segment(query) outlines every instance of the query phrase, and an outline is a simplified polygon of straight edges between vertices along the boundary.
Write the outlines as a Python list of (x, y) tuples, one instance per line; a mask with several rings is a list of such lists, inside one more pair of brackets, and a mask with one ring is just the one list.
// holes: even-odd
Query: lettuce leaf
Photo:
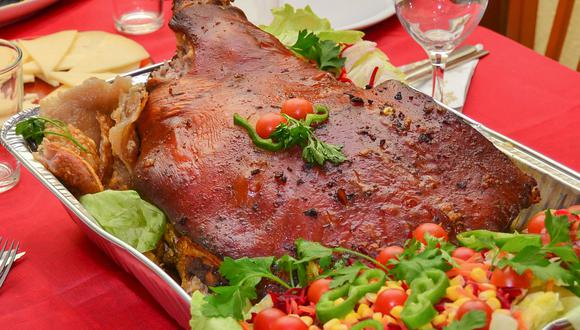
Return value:
[(342, 56), (346, 58), (345, 67), (348, 78), (358, 87), (364, 88), (371, 83), (371, 78), (375, 69), (377, 70), (372, 87), (376, 86), (387, 80), (396, 79), (394, 80), (405, 81), (405, 74), (399, 69), (390, 63), (389, 59), (386, 54), (381, 51), (374, 42), (364, 40), (354, 44), (348, 48), (344, 50)]
[(105, 230), (141, 252), (145, 252), (155, 249), (164, 232), (165, 228), (166, 218), (163, 212), (153, 205), (141, 199), (138, 193), (132, 190), (122, 191), (107, 190), (99, 193), (85, 195), (80, 198), (80, 202)]
[(196, 291), (192, 294), (191, 307), (191, 313), (190, 328), (193, 329), (216, 330), (230, 329), (233, 330), (242, 330), (242, 328), (238, 322), (231, 317), (225, 318), (211, 317), (211, 318), (204, 316), (202, 312), (204, 303), (205, 304), (204, 296), (200, 291)]
[(360, 31), (349, 30), (339, 31), (333, 30), (328, 19), (318, 17), (308, 5), (303, 9), (295, 9), (290, 4), (286, 4), (282, 7), (272, 9), (272, 13), (274, 18), (271, 24), (266, 26), (264, 25), (260, 26), (261, 29), (275, 36), (286, 46), (291, 46), (295, 44), (298, 38), (299, 31), (306, 30), (315, 34), (322, 40), (330, 40), (339, 43), (354, 43), (363, 39), (364, 33)]

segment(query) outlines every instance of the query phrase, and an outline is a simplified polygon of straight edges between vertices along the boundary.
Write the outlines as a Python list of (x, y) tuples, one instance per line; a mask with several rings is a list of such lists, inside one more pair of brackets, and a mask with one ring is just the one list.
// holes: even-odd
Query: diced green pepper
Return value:
[(411, 293), (405, 304), (401, 314), (401, 318), (406, 325), (410, 328), (418, 328), (430, 322), (438, 313), (432, 305), (436, 303), (445, 295), (446, 290), (449, 285), (449, 280), (445, 272), (437, 269), (430, 269), (425, 271), (422, 275), (414, 280), (410, 285)]

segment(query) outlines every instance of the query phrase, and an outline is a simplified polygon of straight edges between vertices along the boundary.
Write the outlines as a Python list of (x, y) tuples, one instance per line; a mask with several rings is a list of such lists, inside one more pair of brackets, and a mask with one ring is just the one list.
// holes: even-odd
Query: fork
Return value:
[[(17, 254), (19, 246), (19, 242), (12, 240), (7, 251), (6, 247), (9, 241), (5, 239), (0, 250), (0, 255), (2, 258), (0, 264), (0, 286), (1, 288), (9, 272)], [(0, 237), (0, 243), (2, 243), (2, 237)]]

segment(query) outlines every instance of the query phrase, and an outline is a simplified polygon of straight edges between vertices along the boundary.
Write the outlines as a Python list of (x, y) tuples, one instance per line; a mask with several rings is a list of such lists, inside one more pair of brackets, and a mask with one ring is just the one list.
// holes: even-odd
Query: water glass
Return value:
[[(22, 106), (23, 92), (22, 69), (22, 52), (16, 45), (8, 41), (0, 39), (0, 127), (3, 125), (4, 121), (21, 110)], [(19, 163), (4, 147), (0, 146), (0, 193), (9, 190), (17, 184), (20, 176)]]
[(443, 102), (444, 91), (443, 76), (448, 56), (475, 28), (479, 23), (487, 6), (488, 0), (394, 0), (398, 18), (412, 38), (422, 46), (429, 56), (433, 69), (433, 80), (432, 97)]
[(151, 33), (157, 30), (162, 26), (164, 21), (163, 8), (163, 0), (113, 0), (113, 16), (116, 28), (119, 32), (136, 35)]

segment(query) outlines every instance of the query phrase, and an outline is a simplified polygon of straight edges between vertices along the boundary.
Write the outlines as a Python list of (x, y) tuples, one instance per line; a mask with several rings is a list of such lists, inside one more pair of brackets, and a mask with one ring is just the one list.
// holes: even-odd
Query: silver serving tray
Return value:
[[(23, 139), (15, 134), (15, 126), (18, 122), (37, 115), (40, 108), (36, 107), (17, 114), (5, 122), (0, 133), (0, 142), (44, 185), (61, 201), (73, 219), (93, 242), (105, 252), (126, 271), (135, 276), (177, 322), (181, 326), (185, 328), (189, 327), (190, 311), (190, 296), (167, 274), (157, 265), (130, 246), (103, 230), (72, 194), (41, 164), (35, 160)], [(496, 147), (508, 156), (524, 171), (536, 179), (542, 194), (542, 201), (523, 211), (513, 223), (513, 229), (522, 228), (525, 220), (538, 211), (548, 208), (560, 208), (575, 204), (580, 204), (580, 174), (488, 128), (458, 112), (443, 105), (447, 109), (455, 114), (477, 130), (493, 143)], [(147, 80), (150, 72), (159, 66), (159, 64), (128, 73), (133, 79), (133, 83), (142, 83)]]

